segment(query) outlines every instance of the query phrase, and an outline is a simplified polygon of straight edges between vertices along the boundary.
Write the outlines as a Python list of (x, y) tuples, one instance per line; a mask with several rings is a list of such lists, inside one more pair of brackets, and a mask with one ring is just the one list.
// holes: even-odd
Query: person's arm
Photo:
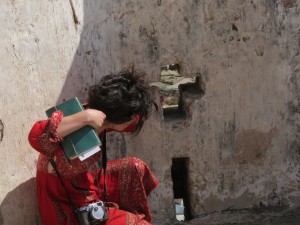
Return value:
[(76, 130), (77, 130), (86, 125), (89, 125), (95, 128), (98, 133), (103, 128), (103, 124), (105, 119), (105, 114), (97, 110), (88, 109), (70, 116), (64, 117), (62, 111), (55, 111), (49, 119), (36, 122), (32, 128), (28, 136), (28, 140), (32, 147), (41, 153), (47, 155), (51, 158), (54, 154), (54, 152), (60, 149), (60, 144), (63, 140), (63, 136), (64, 137)]
[(60, 111), (55, 111), (48, 120), (41, 120), (36, 122), (31, 129), (28, 136), (28, 140), (31, 146), (36, 150), (41, 153), (50, 157), (52, 157), (55, 151), (59, 150), (60, 148), (60, 144), (63, 140), (64, 139), (56, 134), (57, 127), (61, 121), (63, 117), (63, 113)]
[(73, 132), (79, 129), (84, 126), (89, 125), (98, 130), (103, 126), (104, 121), (106, 117), (105, 114), (100, 111), (91, 109), (88, 109), (81, 112), (62, 118), (62, 119), (57, 128), (57, 132), (58, 136), (63, 137), (64, 137)]

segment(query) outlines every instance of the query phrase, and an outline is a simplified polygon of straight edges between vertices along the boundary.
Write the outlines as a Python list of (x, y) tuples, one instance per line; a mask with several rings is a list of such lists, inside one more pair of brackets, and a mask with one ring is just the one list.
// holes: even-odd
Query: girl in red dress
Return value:
[[(69, 162), (63, 152), (60, 144), (65, 136), (86, 125), (92, 126), (101, 137), (102, 132), (112, 130), (120, 132), (139, 132), (144, 122), (148, 118), (152, 103), (148, 91), (148, 86), (137, 72), (133, 68), (122, 70), (119, 74), (104, 76), (98, 84), (89, 88), (88, 109), (73, 115), (64, 117), (62, 111), (55, 111), (49, 119), (36, 122), (30, 132), (28, 138), (32, 147), (41, 153), (38, 160), (36, 180), (39, 209), (43, 225), (79, 225), (79, 224), (67, 194), (71, 197), (75, 207), (79, 208), (104, 199), (104, 176), (103, 169), (99, 167), (99, 159), (101, 159), (101, 151), (83, 161), (77, 158)], [(121, 159), (107, 162), (106, 177), (107, 197), (109, 219), (105, 222), (101, 222), (96, 224), (117, 225), (150, 225), (152, 218), (148, 203), (147, 197), (153, 189), (157, 186), (158, 182), (146, 164), (142, 161), (134, 157), (128, 157)], [(64, 186), (48, 160), (53, 158), (63, 181)]]

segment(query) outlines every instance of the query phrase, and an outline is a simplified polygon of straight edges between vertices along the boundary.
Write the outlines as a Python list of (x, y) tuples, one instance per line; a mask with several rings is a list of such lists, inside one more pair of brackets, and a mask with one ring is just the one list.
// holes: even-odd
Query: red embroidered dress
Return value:
[[(100, 152), (83, 161), (76, 159), (69, 162), (64, 155), (60, 146), (63, 139), (57, 135), (56, 129), (63, 116), (62, 112), (56, 110), (50, 119), (36, 122), (29, 134), (29, 141), (32, 147), (41, 153), (38, 160), (36, 182), (40, 214), (42, 219), (43, 225), (78, 225), (76, 218), (64, 189), (54, 171), (48, 169), (49, 163), (49, 157), (53, 157), (62, 176), (66, 187), (77, 208), (98, 200), (103, 200), (103, 176), (102, 169), (97, 167), (97, 163), (100, 157)], [(128, 157), (119, 160), (109, 161), (107, 167), (106, 181), (108, 196), (108, 201), (118, 204), (119, 208), (115, 207), (109, 208), (109, 220), (104, 224), (109, 225), (150, 225), (152, 218), (149, 207), (147, 197), (153, 189), (157, 186), (158, 182), (146, 164), (137, 158), (132, 157)]]

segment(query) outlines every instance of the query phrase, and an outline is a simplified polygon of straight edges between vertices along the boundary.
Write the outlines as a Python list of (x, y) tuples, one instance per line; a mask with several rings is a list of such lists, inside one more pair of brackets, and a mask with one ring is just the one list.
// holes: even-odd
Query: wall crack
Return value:
[(69, 0), (72, 11), (73, 20), (75, 25), (75, 29), (77, 30), (77, 26), (81, 24), (80, 23), (77, 15), (75, 9), (74, 5), (72, 0)]
[(1, 119), (0, 122), (0, 141), (2, 141), (4, 136), (4, 125)]

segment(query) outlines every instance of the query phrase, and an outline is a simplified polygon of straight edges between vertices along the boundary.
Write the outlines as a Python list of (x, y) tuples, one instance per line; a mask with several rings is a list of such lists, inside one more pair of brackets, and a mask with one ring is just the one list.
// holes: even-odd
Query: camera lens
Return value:
[(104, 213), (103, 209), (100, 207), (94, 207), (92, 211), (91, 212), (91, 217), (96, 220), (100, 220), (103, 219)]

